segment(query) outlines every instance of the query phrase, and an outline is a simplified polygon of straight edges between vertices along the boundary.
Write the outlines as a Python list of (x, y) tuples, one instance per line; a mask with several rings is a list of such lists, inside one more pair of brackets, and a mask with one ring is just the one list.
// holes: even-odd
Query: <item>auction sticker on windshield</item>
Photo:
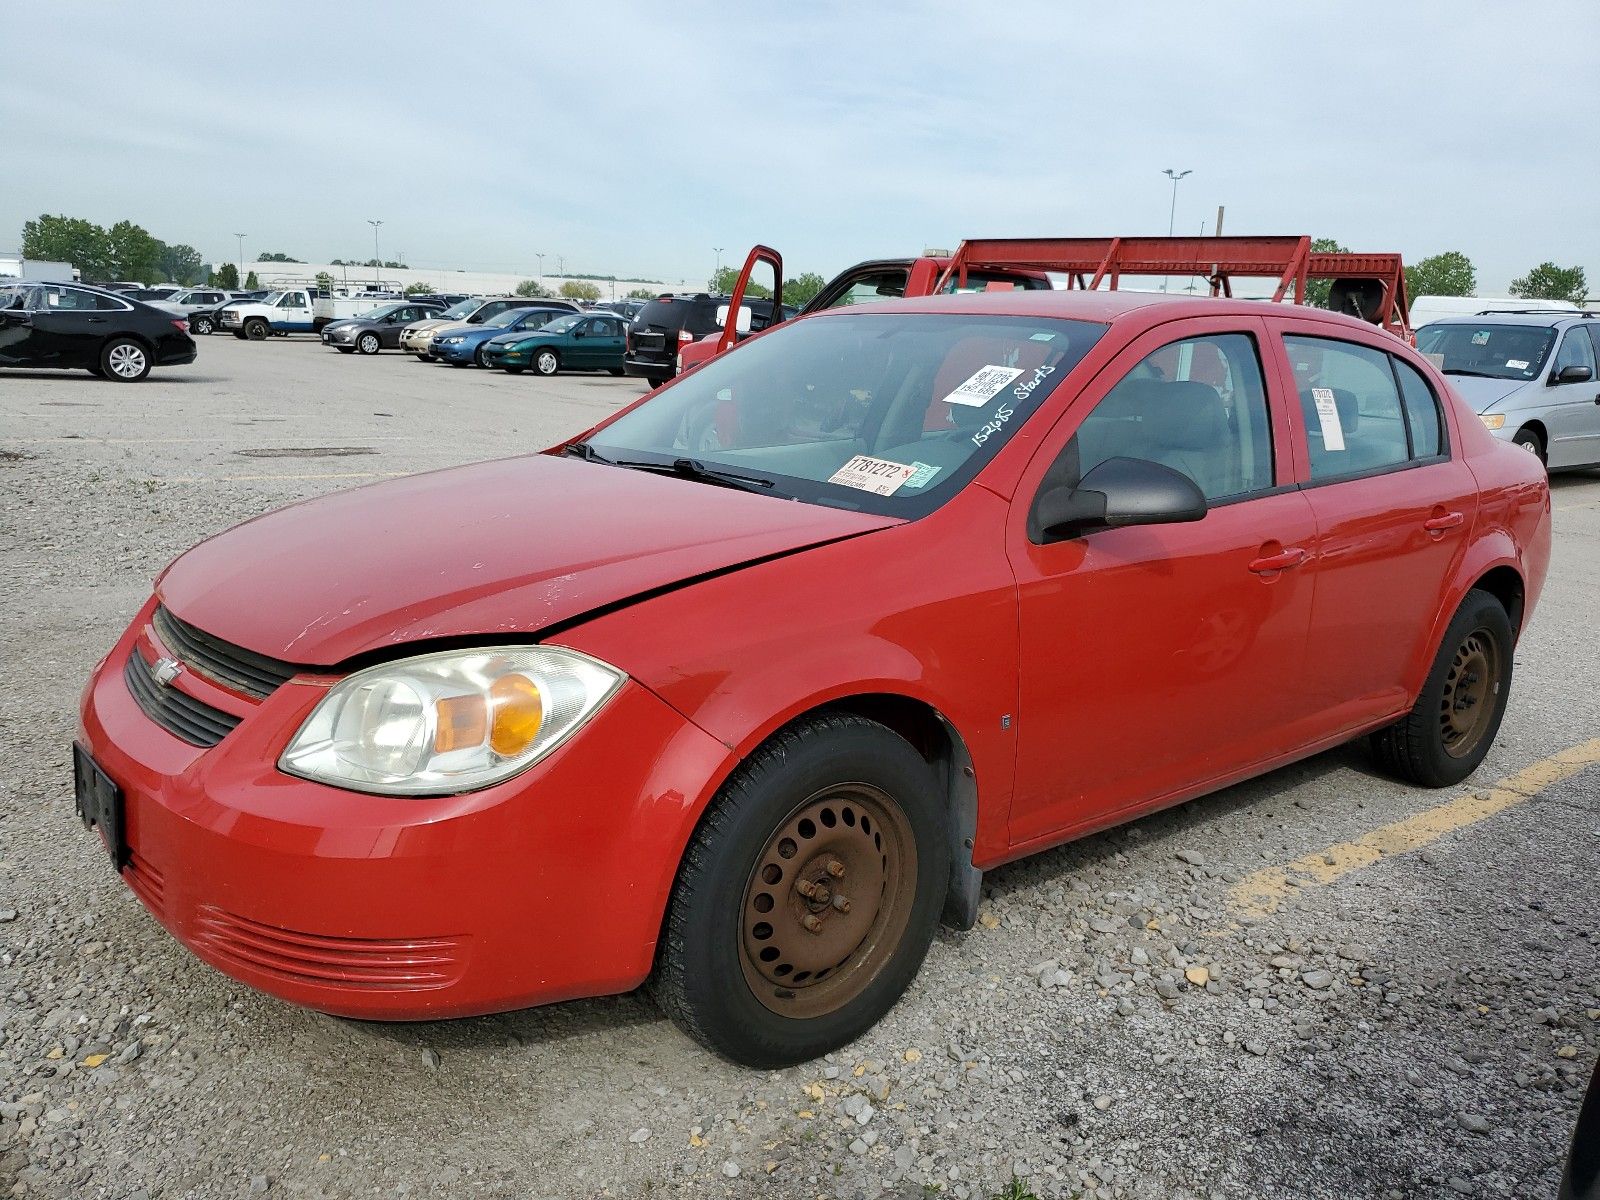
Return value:
[(948, 403), (977, 407), (983, 406), (1023, 373), (1022, 369), (988, 365), (981, 368), (954, 390), (942, 399)]
[(885, 496), (893, 495), (901, 486), (918, 473), (918, 467), (863, 455), (856, 455), (829, 477), (829, 482)]

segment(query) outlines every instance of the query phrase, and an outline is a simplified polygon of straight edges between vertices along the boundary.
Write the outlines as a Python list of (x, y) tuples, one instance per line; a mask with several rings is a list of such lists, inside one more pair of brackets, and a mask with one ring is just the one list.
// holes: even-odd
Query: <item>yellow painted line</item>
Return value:
[(1454, 832), (1530, 799), (1559, 782), (1600, 761), (1600, 738), (1595, 738), (1537, 762), (1485, 790), (1474, 791), (1449, 802), (1372, 831), (1353, 840), (1326, 847), (1281, 866), (1257, 870), (1232, 887), (1229, 894), (1230, 904), (1244, 915), (1259, 918), (1276, 911), (1291, 892), (1332, 883), (1349, 874), (1394, 855), (1416, 850)]
[(335, 473), (273, 474), (238, 475), (216, 477), (154, 477), (154, 482), (169, 484), (183, 484), (225, 482), (292, 481), (309, 480), (399, 478), (413, 472), (339, 472)]

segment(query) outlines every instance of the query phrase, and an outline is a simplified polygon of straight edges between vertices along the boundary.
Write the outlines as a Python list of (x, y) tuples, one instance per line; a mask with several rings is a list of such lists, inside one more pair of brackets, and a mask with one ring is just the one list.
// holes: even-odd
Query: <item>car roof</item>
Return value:
[(1595, 315), (1571, 310), (1549, 310), (1540, 312), (1487, 311), (1483, 313), (1443, 316), (1427, 322), (1428, 326), (1444, 324), (1467, 325), (1480, 325), (1488, 323), (1540, 327), (1552, 327), (1568, 321), (1596, 320)]

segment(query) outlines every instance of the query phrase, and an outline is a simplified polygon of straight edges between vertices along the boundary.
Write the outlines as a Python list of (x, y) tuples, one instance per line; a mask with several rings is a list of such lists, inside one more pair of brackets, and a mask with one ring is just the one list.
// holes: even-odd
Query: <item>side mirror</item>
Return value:
[(573, 332), (573, 338), (582, 338), (586, 336), (586, 332), (580, 329)]
[(1593, 378), (1593, 371), (1589, 366), (1578, 364), (1571, 364), (1561, 369), (1550, 381), (1550, 385), (1585, 382)]
[(1040, 494), (1030, 518), (1030, 535), (1039, 545), (1063, 540), (1098, 529), (1199, 521), (1209, 511), (1204, 495), (1190, 477), (1161, 464), (1145, 460), (1118, 457), (1106, 460), (1091, 469), (1076, 488), (1056, 487)]

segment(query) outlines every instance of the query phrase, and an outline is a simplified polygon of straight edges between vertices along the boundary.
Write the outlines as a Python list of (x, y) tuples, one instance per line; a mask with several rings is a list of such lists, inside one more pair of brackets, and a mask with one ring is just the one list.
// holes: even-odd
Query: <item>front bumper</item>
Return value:
[(461, 343), (449, 344), (437, 342), (429, 342), (428, 351), (435, 357), (448, 362), (457, 363), (473, 362), (478, 344), (465, 342)]
[(330, 329), (325, 326), (321, 332), (321, 339), (324, 344), (335, 345), (353, 345), (355, 340), (355, 332), (349, 328)]
[(624, 369), (627, 376), (652, 378), (659, 377), (672, 378), (676, 373), (676, 357), (662, 352), (657, 353), (633, 351), (626, 354), (624, 360)]
[(728, 749), (630, 680), (578, 736), (523, 775), (478, 793), (430, 799), (400, 799), (349, 792), (282, 774), (274, 766), (282, 748), (334, 680), (332, 676), (298, 675), (257, 705), (186, 670), (170, 685), (244, 719), (212, 749), (192, 746), (151, 721), (129, 692), (122, 672), (129, 654), (171, 655), (149, 627), (153, 599), (94, 673), (81, 701), (79, 741), (123, 792), (129, 859), (123, 878), (160, 923), (199, 958), (243, 983), (293, 1003), (363, 1019), (411, 1020), (476, 1014), (632, 989), (649, 970), (668, 892), (701, 803), (731, 766)]
[(505, 346), (492, 346), (484, 353), (491, 367), (526, 366), (531, 362), (532, 354), (526, 350), (515, 349)]

